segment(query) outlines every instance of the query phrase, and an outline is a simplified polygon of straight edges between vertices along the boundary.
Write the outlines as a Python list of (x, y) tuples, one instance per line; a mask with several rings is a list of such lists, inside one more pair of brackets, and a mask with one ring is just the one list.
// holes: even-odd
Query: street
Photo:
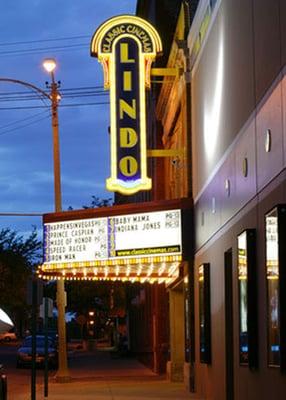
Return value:
[[(31, 368), (22, 368), (20, 369), (16, 368), (16, 355), (20, 342), (14, 342), (8, 344), (0, 343), (0, 364), (3, 364), (4, 368), (4, 371), (7, 376), (8, 384), (8, 400), (17, 400), (24, 397), (23, 396), (24, 393), (29, 393), (30, 389), (31, 379)], [(37, 369), (37, 384), (43, 383), (43, 369)], [(50, 375), (54, 374), (54, 371), (50, 371)]]

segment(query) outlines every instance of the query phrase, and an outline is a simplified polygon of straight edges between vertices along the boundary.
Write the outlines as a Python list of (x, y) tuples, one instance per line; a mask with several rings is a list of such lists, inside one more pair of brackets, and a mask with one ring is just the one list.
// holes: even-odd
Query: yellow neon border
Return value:
[(146, 120), (145, 89), (145, 59), (144, 55), (140, 50), (141, 44), (140, 40), (132, 35), (126, 34), (123, 37), (129, 37), (133, 39), (137, 42), (139, 50), (139, 74), (140, 78), (139, 95), (140, 108), (139, 123), (140, 128), (141, 160), (140, 168), (141, 170), (141, 177), (137, 184), (131, 187), (124, 187), (124, 182), (119, 180), (117, 177), (117, 146), (116, 135), (117, 129), (116, 110), (115, 106), (116, 102), (116, 88), (114, 83), (116, 79), (115, 47), (117, 43), (122, 37), (121, 36), (114, 40), (112, 51), (109, 58), (110, 63), (109, 64), (110, 72), (109, 76), (110, 82), (110, 104), (111, 110), (110, 114), (111, 122), (111, 177), (106, 180), (106, 186), (109, 191), (117, 191), (123, 194), (133, 194), (140, 190), (147, 190), (151, 189), (152, 185), (151, 179), (147, 177), (147, 165)]
[[(150, 37), (153, 44), (154, 53), (145, 53), (147, 54), (151, 54), (155, 55), (162, 52), (162, 44), (161, 39), (158, 33), (154, 27), (147, 21), (139, 17), (131, 15), (120, 15), (122, 16), (117, 16), (110, 19), (106, 21), (97, 29), (92, 38), (90, 50), (92, 56), (98, 56), (99, 59), (101, 54), (100, 48), (102, 40), (108, 30), (112, 29), (115, 25), (127, 23), (136, 24), (146, 30)], [(103, 54), (108, 54), (107, 52)]]

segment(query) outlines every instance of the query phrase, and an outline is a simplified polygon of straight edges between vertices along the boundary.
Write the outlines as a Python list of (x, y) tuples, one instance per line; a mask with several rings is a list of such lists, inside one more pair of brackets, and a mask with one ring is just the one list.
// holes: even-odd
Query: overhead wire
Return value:
[(30, 126), (34, 124), (42, 121), (50, 117), (50, 115), (47, 115), (45, 116), (29, 123), (13, 128), (5, 130), (1, 132), (0, 131), (0, 136), (16, 131), (18, 131), (20, 129)]
[(48, 52), (55, 52), (55, 53), (71, 51), (76, 51), (86, 49), (90, 48), (89, 47), (89, 43), (74, 43), (76, 44), (71, 44), (69, 45), (65, 44), (57, 46), (48, 46), (42, 47), (17, 49), (13, 50), (7, 49), (0, 50), (0, 57), (22, 56), (27, 55), (31, 55), (40, 54)]
[[(18, 96), (20, 95), (15, 96), (11, 95), (0, 96), (0, 102), (7, 102), (28, 101), (39, 100), (39, 97), (32, 95), (27, 94)], [(108, 93), (104, 91), (99, 91), (97, 92), (92, 91), (88, 92), (73, 92), (65, 94), (64, 94), (64, 98), (74, 98), (91, 97), (95, 97), (104, 96), (108, 95)], [(60, 94), (63, 94), (61, 91)]]
[[(88, 35), (77, 35), (68, 37), (32, 40), (9, 42), (1, 42), (0, 44), (1, 48), (8, 48), (12, 46), (18, 46), (18, 49), (8, 50), (0, 50), (0, 56), (19, 55), (28, 55), (50, 50), (55, 51), (73, 50), (90, 46), (86, 43), (80, 43), (66, 44), (55, 46), (51, 46), (28, 48), (19, 48), (19, 46), (27, 46), (38, 43), (48, 43), (64, 41), (77, 40), (91, 37)], [(106, 96), (107, 92), (103, 90), (103, 86), (76, 88), (60, 89), (60, 93), (66, 98), (74, 99), (79, 98), (86, 98), (102, 96)], [(0, 93), (0, 102), (4, 102), (30, 101), (38, 99), (38, 95), (34, 93), (20, 92), (19, 91), (10, 93), (6, 92)], [(104, 102), (99, 102), (97, 103), (62, 104), (59, 104), (60, 107), (71, 107), (91, 105), (96, 105), (107, 104)], [(18, 106), (16, 107), (1, 107), (0, 110), (5, 110), (39, 108), (44, 108), (40, 106), (22, 107)]]
[(54, 41), (71, 40), (86, 38), (90, 38), (90, 36), (88, 35), (77, 35), (79, 36), (74, 36), (59, 38), (41, 39), (26, 41), (20, 41), (12, 42), (0, 43), (0, 46), (10, 46), (27, 44), (36, 43), (50, 42)]
[[(110, 103), (108, 102), (94, 102), (90, 103), (84, 103), (66, 104), (59, 104), (58, 106), (59, 108), (68, 107), (75, 107), (99, 105), (106, 105)], [(0, 107), (0, 111), (7, 110), (15, 110), (34, 109), (41, 109), (46, 107), (44, 106), (18, 106), (16, 107)]]
[(52, 50), (53, 52), (62, 51), (66, 51), (67, 49), (71, 49), (75, 50), (86, 47), (87, 49), (89, 46), (89, 44), (84, 44), (80, 43), (82, 44), (77, 44), (58, 46), (29, 49), (12, 50), (4, 51), (0, 51), (0, 56), (19, 55), (24, 55), (37, 54), (48, 51)]
[[(63, 104), (64, 99), (71, 99), (100, 98), (108, 96), (108, 91), (104, 90), (102, 86), (85, 86), (83, 87), (61, 88), (63, 89), (58, 90), (62, 97), (61, 102), (57, 105), (62, 108), (65, 107), (71, 107), (88, 106), (108, 104), (108, 101), (83, 102)], [(38, 93), (34, 93), (30, 91), (13, 91), (11, 92), (5, 91), (0, 93), (0, 103), (15, 102), (20, 103), (29, 101), (33, 101), (41, 99)], [(44, 102), (45, 106), (35, 105), (31, 105), (27, 106), (21, 105), (14, 106), (0, 107), (0, 111), (7, 110), (39, 109), (44, 108), (50, 106)]]
[[(91, 87), (68, 88), (64, 88), (59, 90), (59, 91), (63, 98), (70, 98), (89, 97), (93, 97), (104, 96), (109, 95), (107, 91), (103, 89), (103, 86), (89, 86)], [(0, 92), (0, 102), (7, 101), (22, 101), (22, 100), (26, 101), (35, 100), (39, 99), (39, 94), (37, 93), (25, 91), (14, 91), (10, 92), (4, 91), (6, 92)]]
[[(0, 58), (5, 57), (26, 56), (26, 55), (30, 56), (40, 54), (46, 54), (47, 50), (43, 49), (44, 50), (26, 52), (24, 53), (6, 54), (2, 54), (0, 51)], [(67, 52), (71, 51), (71, 49), (67, 48), (60, 48), (62, 49), (52, 50), (53, 53), (58, 53)], [(74, 48), (73, 51), (83, 50), (85, 48), (83, 47), (77, 47), (79, 48)]]
[[(18, 56), (38, 54), (49, 51), (57, 52), (64, 52), (73, 50), (81, 50), (89, 47), (89, 42), (84, 43), (62, 44), (52, 46), (34, 47), (30, 47), (30, 45), (45, 43), (73, 41), (76, 41), (80, 39), (90, 39), (90, 35), (79, 35), (75, 36), (66, 37), (58, 38), (42, 39), (21, 41), (9, 42), (1, 42), (0, 45), (1, 48), (0, 53), (0, 57)], [(15, 49), (14, 46), (18, 46), (19, 47)], [(24, 49), (20, 47), (25, 46)]]
[(18, 125), (17, 124), (34, 118), (45, 113), (50, 112), (50, 110), (45, 110), (35, 114), (34, 114), (31, 116), (26, 117), (19, 120), (13, 121), (7, 124), (0, 126), (0, 131), (14, 125)]
[[(86, 86), (75, 88), (61, 88), (61, 92), (70, 91), (77, 91), (92, 90), (103, 89), (103, 86), (101, 85), (97, 86)], [(28, 93), (27, 89), (26, 91), (21, 90), (23, 91), (4, 92), (0, 92), (0, 95), (8, 95), (12, 93), (15, 94), (26, 94)]]
[[(49, 51), (53, 51), (57, 52), (62, 51), (66, 51), (82, 49), (90, 45), (86, 43), (65, 44), (61, 45), (26, 48), (21, 48), (21, 46), (27, 46), (36, 44), (75, 40), (90, 38), (90, 35), (79, 35), (76, 36), (57, 38), (9, 42), (1, 42), (0, 56), (30, 55)], [(23, 106), (19, 105), (14, 107), (0, 107), (0, 111), (9, 110), (45, 109), (45, 111), (36, 114), (8, 124), (0, 127), (0, 135), (6, 134), (36, 123), (50, 117), (47, 115), (41, 118), (33, 119), (40, 115), (49, 111), (48, 106), (44, 101), (45, 106), (39, 106), (35, 105), (31, 106)], [(108, 95), (108, 92), (104, 91), (103, 86), (85, 86), (87, 87), (71, 88), (63, 88), (59, 91), (63, 98), (73, 99), (80, 98), (88, 98)], [(39, 95), (32, 92), (24, 91), (16, 91), (12, 92), (0, 92), (0, 102), (13, 102), (32, 101), (41, 99), (43, 101)], [(87, 106), (106, 105), (110, 102), (99, 101), (98, 102), (76, 103), (67, 104), (59, 103), (59, 108), (68, 107), (78, 107)], [(27, 120), (34, 120), (26, 124), (18, 125)], [(14, 47), (18, 45), (18, 48), (10, 50), (9, 48)]]

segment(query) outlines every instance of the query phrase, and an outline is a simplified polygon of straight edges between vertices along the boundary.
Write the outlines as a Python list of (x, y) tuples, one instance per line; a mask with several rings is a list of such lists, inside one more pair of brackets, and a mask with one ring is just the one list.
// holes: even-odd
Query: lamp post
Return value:
[[(53, 59), (47, 59), (43, 61), (43, 66), (47, 72), (51, 75), (50, 94), (52, 113), (53, 150), (54, 172), (54, 190), (55, 212), (62, 212), (61, 190), (60, 156), (59, 145), (59, 135), (58, 112), (58, 104), (60, 100), (60, 95), (58, 90), (59, 84), (55, 81), (54, 72), (56, 65), (56, 61)], [(57, 382), (66, 382), (70, 380), (67, 362), (66, 333), (65, 311), (66, 303), (66, 295), (64, 287), (64, 280), (57, 280), (57, 297), (58, 323), (59, 357), (59, 364), (57, 374)]]
[[(58, 105), (60, 98), (58, 90), (59, 85), (55, 82), (54, 75), (54, 70), (56, 67), (56, 63), (54, 59), (47, 59), (43, 61), (43, 66), (47, 72), (51, 74), (51, 83), (50, 88), (51, 90), (49, 95), (44, 91), (36, 86), (28, 82), (11, 78), (0, 78), (0, 83), (8, 83), (22, 85), (36, 92), (42, 97), (51, 100), (52, 116), (53, 146), (54, 170), (54, 185), (55, 207), (55, 211), (60, 212), (62, 207), (61, 202), (61, 190), (59, 144), (58, 119)], [(67, 364), (66, 335), (65, 313), (66, 299), (64, 288), (64, 280), (57, 280), (57, 296), (58, 318), (59, 351), (59, 366), (57, 376), (57, 380), (60, 382), (66, 382), (70, 380)]]

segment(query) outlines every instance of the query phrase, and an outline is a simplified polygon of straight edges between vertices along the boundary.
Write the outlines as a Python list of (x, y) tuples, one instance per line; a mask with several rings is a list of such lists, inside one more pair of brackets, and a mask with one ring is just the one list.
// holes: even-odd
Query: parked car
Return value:
[[(27, 336), (19, 348), (17, 352), (17, 368), (24, 366), (31, 366), (32, 360), (32, 336)], [(44, 366), (45, 354), (45, 335), (36, 335), (36, 365), (40, 366)], [(54, 340), (50, 337), (48, 337), (48, 365), (52, 368), (56, 368), (58, 364), (58, 352), (56, 344)]]
[(0, 341), (7, 342), (15, 341), (17, 340), (17, 336), (16, 336), (15, 332), (11, 331), (7, 331), (9, 332), (0, 333)]

